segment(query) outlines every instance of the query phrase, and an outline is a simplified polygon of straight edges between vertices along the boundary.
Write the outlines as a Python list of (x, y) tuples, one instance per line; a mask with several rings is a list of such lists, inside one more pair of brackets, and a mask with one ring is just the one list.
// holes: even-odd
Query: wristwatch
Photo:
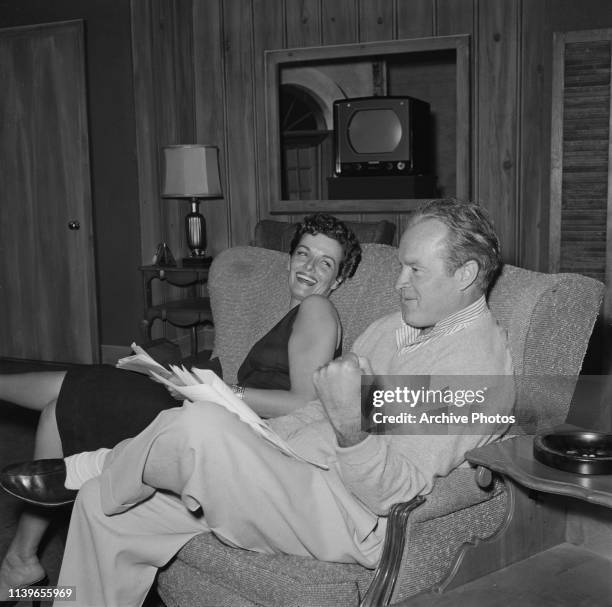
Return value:
[(240, 400), (244, 400), (244, 397), (245, 387), (238, 384), (232, 384), (231, 387), (232, 391)]

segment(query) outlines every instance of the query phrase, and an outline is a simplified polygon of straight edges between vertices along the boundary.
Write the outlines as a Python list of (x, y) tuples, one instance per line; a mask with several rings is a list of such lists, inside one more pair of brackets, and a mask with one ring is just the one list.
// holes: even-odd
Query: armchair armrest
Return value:
[(412, 511), (425, 502), (425, 497), (417, 496), (410, 501), (394, 504), (389, 512), (387, 529), (380, 561), (369, 587), (359, 607), (377, 607), (389, 605), (393, 591), (398, 575), (405, 544), (408, 519)]
[(494, 481), (485, 469), (480, 467), (475, 470), (470, 468), (458, 468), (446, 477), (438, 479), (432, 491), (427, 497), (418, 496), (409, 501), (395, 504), (390, 510), (385, 538), (381, 558), (371, 583), (362, 600), (359, 607), (389, 606), (401, 570), (406, 552), (406, 542), (410, 542), (411, 529), (416, 525), (466, 510), (476, 505), (489, 500), (503, 492), (504, 486), (500, 480)]

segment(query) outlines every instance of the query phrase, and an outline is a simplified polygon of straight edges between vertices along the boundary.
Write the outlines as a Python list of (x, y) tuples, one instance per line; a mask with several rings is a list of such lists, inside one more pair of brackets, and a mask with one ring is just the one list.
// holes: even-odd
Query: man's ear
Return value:
[(474, 260), (469, 260), (457, 269), (454, 276), (459, 280), (460, 288), (464, 290), (473, 285), (478, 276), (479, 270), (478, 262)]

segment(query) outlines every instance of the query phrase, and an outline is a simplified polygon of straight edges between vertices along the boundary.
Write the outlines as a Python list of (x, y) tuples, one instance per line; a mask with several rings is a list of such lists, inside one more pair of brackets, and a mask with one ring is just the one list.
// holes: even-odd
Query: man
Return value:
[[(375, 322), (357, 339), (352, 352), (318, 370), (313, 377), (319, 401), (270, 423), (298, 453), (328, 464), (327, 471), (286, 456), (260, 438), (234, 415), (211, 403), (190, 403), (163, 413), (138, 436), (119, 445), (107, 456), (103, 475), (86, 483), (79, 493), (72, 518), (58, 585), (77, 586), (77, 603), (94, 605), (140, 605), (157, 572), (191, 537), (208, 530), (228, 544), (266, 553), (280, 552), (375, 567), (381, 552), (389, 506), (431, 490), (435, 477), (445, 475), (464, 461), (464, 451), (490, 441), (499, 429), (489, 428), (487, 435), (464, 432), (442, 435), (368, 435), (361, 427), (361, 375), (425, 375), (444, 378), (445, 387), (468, 376), (512, 376), (512, 366), (504, 332), (490, 315), (484, 296), (500, 265), (499, 242), (488, 220), (479, 207), (448, 200), (430, 202), (413, 215), (399, 245), (401, 272), (396, 284), (402, 310)], [(510, 413), (514, 400), (513, 385), (503, 382), (494, 388), (495, 413)]]

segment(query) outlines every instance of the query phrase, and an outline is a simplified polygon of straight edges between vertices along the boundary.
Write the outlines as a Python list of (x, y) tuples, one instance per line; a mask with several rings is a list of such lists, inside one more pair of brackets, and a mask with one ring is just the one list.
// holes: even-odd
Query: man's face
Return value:
[(400, 293), (400, 300), (403, 319), (409, 325), (420, 328), (429, 327), (465, 307), (464, 286), (459, 277), (460, 270), (449, 275), (445, 261), (445, 245), (448, 228), (436, 219), (426, 219), (406, 229), (401, 239), (399, 247), (399, 258), (402, 268), (395, 287)]

